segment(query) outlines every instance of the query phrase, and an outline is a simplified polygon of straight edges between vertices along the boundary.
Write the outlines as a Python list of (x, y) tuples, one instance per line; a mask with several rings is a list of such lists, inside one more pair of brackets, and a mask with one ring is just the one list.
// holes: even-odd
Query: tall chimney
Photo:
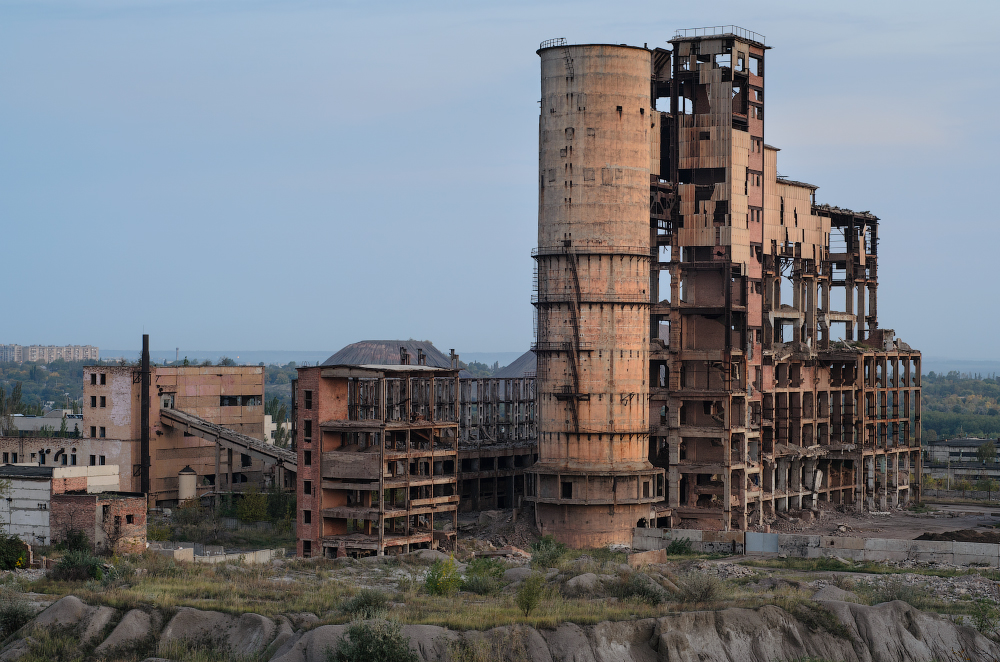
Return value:
[(575, 547), (599, 547), (614, 543), (630, 544), (636, 522), (650, 519), (663, 472), (649, 462), (648, 378), (650, 245), (649, 186), (651, 167), (651, 53), (647, 49), (614, 45), (570, 45), (555, 39), (540, 48), (542, 83), (539, 156), (540, 176), (537, 263), (537, 321), (538, 462), (527, 471), (533, 476), (528, 498), (536, 502), (536, 522), (541, 532)]
[(140, 491), (148, 497), (150, 490), (150, 452), (149, 448), (150, 436), (150, 389), (151, 381), (149, 343), (149, 335), (144, 333), (141, 361), (140, 379), (141, 383), (140, 448)]

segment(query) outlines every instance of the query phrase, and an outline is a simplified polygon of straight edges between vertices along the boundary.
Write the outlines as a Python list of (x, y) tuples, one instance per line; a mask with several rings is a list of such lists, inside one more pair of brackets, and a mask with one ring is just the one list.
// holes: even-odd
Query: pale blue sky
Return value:
[(960, 358), (1000, 358), (996, 288), (998, 108), (997, 61), (1000, 2), (471, 2), (61, 1), (0, 2), (0, 234), (8, 300), (0, 319), (0, 342), (96, 344), (107, 347), (138, 347), (144, 329), (156, 348), (330, 350), (363, 338), (415, 337), (464, 352), (523, 351), (531, 340), (531, 258), (537, 220), (538, 43), (546, 38), (663, 46), (677, 28), (733, 23), (766, 35), (769, 46), (766, 142), (780, 147), (779, 172), (820, 186), (818, 201), (873, 212), (881, 218), (880, 321), (927, 354)]

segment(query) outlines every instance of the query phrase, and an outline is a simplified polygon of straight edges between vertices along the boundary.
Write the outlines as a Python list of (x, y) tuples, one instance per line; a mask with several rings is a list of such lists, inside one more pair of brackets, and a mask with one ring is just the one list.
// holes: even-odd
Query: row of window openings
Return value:
[(220, 396), (220, 406), (224, 407), (231, 406), (259, 406), (262, 404), (262, 400), (261, 396), (253, 395), (235, 395), (231, 396)]
[[(102, 522), (107, 522), (111, 514), (111, 505), (102, 505)], [(121, 517), (117, 515), (114, 518), (114, 522), (115, 530), (118, 531), (121, 523)], [(125, 516), (127, 524), (134, 524), (134, 514), (126, 514)]]
[(91, 385), (98, 385), (98, 376), (100, 385), (106, 385), (106, 373), (100, 373), (99, 375), (96, 373), (91, 373), (90, 377), (90, 381)]
[[(68, 466), (77, 466), (77, 456), (75, 453), (67, 454), (62, 452), (59, 456), (61, 461), (61, 465)], [(98, 456), (90, 454), (89, 459), (90, 466), (104, 466), (106, 463), (106, 456), (102, 455)], [(3, 464), (11, 463), (18, 464), (18, 453), (11, 453), (5, 452), (1, 454)], [(46, 464), (45, 458), (46, 454), (44, 451), (37, 453), (30, 453), (30, 462), (37, 462), (42, 465)]]

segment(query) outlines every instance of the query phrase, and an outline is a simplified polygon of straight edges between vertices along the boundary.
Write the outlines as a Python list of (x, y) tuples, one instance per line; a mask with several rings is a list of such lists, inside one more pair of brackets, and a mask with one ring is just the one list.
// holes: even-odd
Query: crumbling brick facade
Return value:
[(299, 556), (360, 556), (406, 552), (455, 539), (458, 503), (457, 479), (459, 371), (405, 363), (399, 365), (361, 366), (326, 365), (299, 369), (293, 388), (293, 435), (298, 458), (297, 531)]
[(52, 495), (50, 509), (50, 522), (52, 541), (58, 542), (66, 539), (68, 533), (75, 530), (82, 531), (97, 550), (119, 553), (140, 553), (145, 550), (147, 521), (146, 499), (142, 494), (128, 493), (102, 493), (94, 494), (65, 492)]

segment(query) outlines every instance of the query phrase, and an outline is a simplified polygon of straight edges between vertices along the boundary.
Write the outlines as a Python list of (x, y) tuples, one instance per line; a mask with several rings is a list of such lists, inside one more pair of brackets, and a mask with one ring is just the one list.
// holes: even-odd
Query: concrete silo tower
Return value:
[(660, 128), (651, 101), (651, 52), (645, 48), (611, 45), (566, 45), (564, 40), (553, 40), (541, 46), (541, 110), (539, 130), (539, 212), (537, 260), (538, 275), (536, 352), (538, 361), (539, 460), (531, 470), (530, 498), (535, 501), (538, 529), (580, 548), (631, 542), (632, 527), (652, 517), (652, 504), (663, 499), (663, 471), (649, 463), (650, 214), (650, 173), (658, 171)]

